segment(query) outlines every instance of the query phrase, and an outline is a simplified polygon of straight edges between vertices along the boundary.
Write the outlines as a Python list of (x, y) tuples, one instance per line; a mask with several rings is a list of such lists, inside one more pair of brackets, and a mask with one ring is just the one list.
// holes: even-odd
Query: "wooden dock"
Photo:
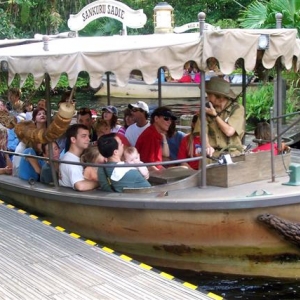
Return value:
[(51, 224), (12, 206), (0, 200), (0, 230), (1, 234), (0, 247), (0, 299), (115, 299), (193, 299), (214, 299), (218, 300), (223, 298), (214, 294), (203, 291), (197, 286), (181, 281), (166, 273), (158, 271), (150, 266), (138, 262), (124, 255), (119, 254), (108, 248), (99, 246), (92, 241), (84, 239), (74, 233), (67, 232), (62, 227), (52, 227)]

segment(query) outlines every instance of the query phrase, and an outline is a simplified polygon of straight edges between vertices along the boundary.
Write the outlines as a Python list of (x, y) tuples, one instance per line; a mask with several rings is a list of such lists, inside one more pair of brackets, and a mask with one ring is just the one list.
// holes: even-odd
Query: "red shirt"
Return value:
[[(271, 151), (271, 143), (268, 143), (258, 146), (252, 150), (252, 152), (267, 151)], [(278, 148), (276, 143), (273, 144), (274, 150), (274, 155), (278, 155)]]
[[(188, 140), (190, 135), (189, 133), (188, 135), (184, 136), (182, 140), (181, 141), (177, 157), (179, 159), (191, 158), (189, 154), (188, 144)], [(196, 157), (200, 155), (196, 154), (196, 145), (201, 145), (200, 137), (198, 136), (194, 136), (193, 141), (193, 157)], [(192, 169), (198, 170), (199, 168), (199, 161), (193, 161), (188, 163)]]
[(124, 146), (129, 147), (131, 146), (127, 138), (123, 134), (118, 132), (117, 134), (116, 132), (116, 136), (118, 136), (122, 142)]
[[(139, 152), (141, 161), (146, 162), (144, 163), (155, 162), (161, 162), (162, 160), (162, 143), (163, 139), (162, 135), (158, 132), (154, 125), (151, 125), (147, 128), (146, 128), (138, 138), (135, 146)], [(160, 165), (155, 166), (160, 169), (163, 167)]]

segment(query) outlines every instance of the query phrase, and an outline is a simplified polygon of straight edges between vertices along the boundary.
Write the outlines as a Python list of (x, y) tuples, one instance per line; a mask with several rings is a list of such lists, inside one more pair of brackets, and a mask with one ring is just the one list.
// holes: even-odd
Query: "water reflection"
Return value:
[(291, 280), (271, 278), (239, 276), (219, 274), (198, 273), (189, 271), (182, 271), (165, 269), (163, 270), (182, 280), (197, 285), (203, 290), (215, 293), (215, 294), (223, 297), (228, 300), (234, 299), (253, 300), (275, 299), (286, 300), (299, 299), (300, 287), (300, 280)]

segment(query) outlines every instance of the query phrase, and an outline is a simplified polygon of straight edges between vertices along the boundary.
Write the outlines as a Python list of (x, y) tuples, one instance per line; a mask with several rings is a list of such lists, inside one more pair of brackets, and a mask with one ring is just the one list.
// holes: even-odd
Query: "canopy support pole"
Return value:
[(158, 106), (161, 107), (162, 105), (162, 88), (161, 73), (163, 68), (161, 66), (158, 70)]
[[(45, 74), (45, 80), (46, 100), (46, 105), (47, 123), (47, 127), (51, 126), (50, 125), (52, 116), (51, 115), (51, 109), (50, 92), (51, 88), (50, 83), (50, 78), (48, 74)], [(52, 144), (50, 143), (48, 143), (49, 158), (49, 162), (53, 181), (55, 188), (58, 188), (59, 186), (58, 181), (57, 174), (55, 170), (53, 159), (53, 151)]]
[[(206, 121), (205, 104), (206, 100), (205, 91), (205, 71), (201, 70), (200, 73), (201, 80), (200, 87), (200, 110), (199, 115), (201, 122), (200, 134), (201, 134), (202, 156), (201, 172), (199, 172), (199, 176), (201, 176), (201, 182), (199, 177), (200, 184), (199, 188), (206, 188), (206, 176), (207, 178), (206, 169), (207, 162), (206, 155), (206, 147), (207, 149), (206, 140)], [(204, 12), (200, 12), (198, 15), (200, 32), (200, 36), (204, 39), (204, 34), (203, 36), (205, 22), (205, 18), (206, 16)], [(201, 61), (200, 64), (201, 66)]]
[(110, 72), (108, 72), (106, 73), (107, 87), (107, 105), (110, 105), (111, 104), (111, 100), (110, 97), (111, 99), (110, 95), (111, 97), (110, 92)]
[[(276, 93), (276, 109), (277, 117), (281, 116), (282, 114), (282, 77), (281, 73), (282, 69), (281, 63), (281, 59), (280, 56), (277, 60), (276, 65)], [(277, 146), (279, 151), (283, 150), (282, 149), (281, 142), (281, 135), (280, 135), (282, 128), (282, 119), (278, 117), (277, 122)], [(282, 27), (282, 14), (277, 12), (276, 17), (276, 28), (279, 29)], [(272, 116), (269, 117), (272, 118)]]

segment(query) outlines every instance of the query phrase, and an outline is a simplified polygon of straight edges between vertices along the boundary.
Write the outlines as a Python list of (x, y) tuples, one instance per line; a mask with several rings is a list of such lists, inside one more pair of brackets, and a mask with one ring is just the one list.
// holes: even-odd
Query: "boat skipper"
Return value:
[(240, 155), (243, 151), (242, 139), (245, 132), (245, 114), (244, 107), (236, 101), (236, 96), (230, 88), (230, 83), (219, 77), (213, 77), (210, 81), (206, 82), (206, 90), (209, 106), (207, 105), (205, 109), (207, 118), (207, 130), (209, 143), (216, 151), (213, 156), (218, 156), (221, 150), (227, 150), (233, 156)]

